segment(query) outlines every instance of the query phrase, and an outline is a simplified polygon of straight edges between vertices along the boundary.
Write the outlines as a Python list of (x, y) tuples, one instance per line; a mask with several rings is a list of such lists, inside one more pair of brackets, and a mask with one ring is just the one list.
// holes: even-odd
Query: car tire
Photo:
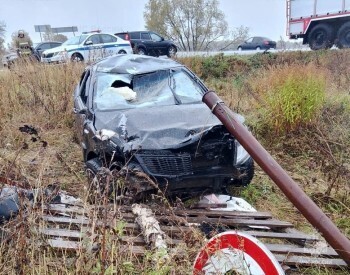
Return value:
[(337, 47), (341, 49), (346, 48), (350, 48), (350, 22), (347, 22), (340, 27), (337, 34)]
[(255, 50), (260, 51), (261, 49), (261, 47), (259, 46), (255, 48), (257, 49)]
[(91, 202), (97, 202), (102, 200), (107, 194), (107, 196), (111, 195), (113, 190), (112, 186), (109, 186), (108, 191), (108, 193), (105, 192), (106, 184), (107, 183), (102, 180), (104, 179), (103, 172), (103, 166), (102, 161), (98, 158), (94, 158), (87, 161), (86, 160), (85, 167), (85, 172), (87, 176), (88, 180), (88, 197)]
[(334, 42), (334, 30), (332, 26), (328, 24), (322, 23), (317, 25), (316, 25), (310, 32), (308, 36), (308, 41), (309, 45), (312, 50), (318, 50), (327, 49), (331, 48)]
[(237, 186), (241, 186), (245, 187), (249, 185), (254, 175), (254, 162), (252, 158), (251, 158), (245, 163), (245, 167), (242, 169), (241, 170), (242, 176), (241, 176), (237, 179), (234, 180), (234, 185)]
[(171, 45), (168, 49), (167, 56), (170, 58), (175, 57), (175, 56), (177, 52), (177, 51), (176, 47), (172, 46)]
[(71, 61), (74, 62), (83, 62), (84, 60), (84, 59), (82, 55), (78, 53), (74, 53), (71, 57)]
[(237, 49), (238, 51), (242, 51), (242, 47), (240, 45)]
[(137, 49), (137, 54), (142, 55), (147, 55), (147, 54), (146, 50), (142, 47), (141, 47)]
[(120, 54), (126, 54), (128, 53), (124, 50), (121, 50), (117, 53)]

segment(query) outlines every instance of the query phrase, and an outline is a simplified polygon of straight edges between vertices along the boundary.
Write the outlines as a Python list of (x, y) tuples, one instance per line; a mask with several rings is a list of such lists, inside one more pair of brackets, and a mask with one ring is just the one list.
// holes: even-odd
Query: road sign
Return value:
[(41, 32), (39, 33), (44, 32), (50, 32), (51, 28), (51, 26), (49, 25), (34, 25), (35, 31), (36, 32)]
[(230, 271), (234, 271), (238, 274), (265, 275), (281, 275), (285, 273), (271, 252), (257, 239), (247, 234), (233, 231), (228, 231), (217, 235), (210, 239), (204, 248), (200, 251), (195, 260), (193, 274), (225, 274)]
[(69, 27), (59, 27), (51, 28), (52, 33), (64, 33), (71, 32), (75, 33), (73, 32), (78, 32), (78, 30), (77, 26), (71, 26)]

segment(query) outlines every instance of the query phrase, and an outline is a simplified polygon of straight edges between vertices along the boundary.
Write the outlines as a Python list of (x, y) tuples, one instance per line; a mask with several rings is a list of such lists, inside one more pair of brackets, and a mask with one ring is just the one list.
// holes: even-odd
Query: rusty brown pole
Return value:
[(322, 211), (304, 192), (262, 146), (248, 130), (235, 117), (235, 115), (214, 92), (210, 91), (203, 96), (203, 101), (212, 111), (229, 131), (247, 151), (261, 168), (266, 172), (294, 205), (304, 216), (323, 236), (326, 240), (336, 251), (345, 262), (350, 266), (350, 241), (340, 231), (334, 224)]

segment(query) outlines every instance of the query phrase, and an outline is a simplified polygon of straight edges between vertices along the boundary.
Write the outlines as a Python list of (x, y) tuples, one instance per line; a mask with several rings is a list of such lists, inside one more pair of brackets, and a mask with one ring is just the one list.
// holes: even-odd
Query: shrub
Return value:
[(270, 68), (263, 76), (259, 78), (260, 83), (258, 91), (263, 104), (263, 115), (262, 117), (266, 124), (278, 133), (291, 131), (307, 125), (313, 121), (316, 120), (324, 103), (326, 86), (325, 73), (321, 70), (312, 65), (299, 66), (291, 65), (286, 66)]

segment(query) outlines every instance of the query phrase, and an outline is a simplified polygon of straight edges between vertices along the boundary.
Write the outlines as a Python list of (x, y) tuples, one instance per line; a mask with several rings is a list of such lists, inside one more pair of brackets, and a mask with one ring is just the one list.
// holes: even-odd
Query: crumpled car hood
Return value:
[[(205, 104), (200, 103), (198, 104), (178, 105), (147, 108), (140, 108), (117, 111), (104, 111), (95, 113), (95, 126), (96, 130), (108, 129), (114, 131), (118, 134), (111, 139), (125, 151), (130, 151), (140, 149), (152, 150), (178, 148), (191, 143), (199, 139), (203, 133), (218, 125), (222, 125), (215, 115), (214, 116)], [(242, 120), (242, 117), (238, 115), (238, 119)]]

